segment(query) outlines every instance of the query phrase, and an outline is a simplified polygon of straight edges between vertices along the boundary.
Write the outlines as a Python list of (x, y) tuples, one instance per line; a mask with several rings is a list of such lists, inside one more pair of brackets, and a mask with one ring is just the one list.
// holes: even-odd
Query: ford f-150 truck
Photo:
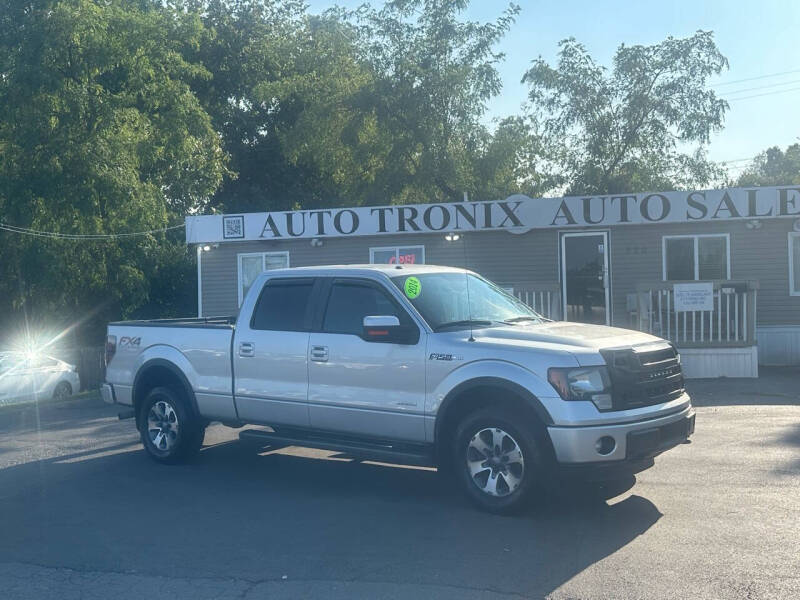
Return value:
[(106, 351), (107, 370), (102, 392), (105, 401), (130, 406), (145, 449), (157, 462), (174, 463), (188, 458), (202, 446), (206, 425), (214, 420), (237, 428), (245, 424), (270, 426), (241, 431), (240, 437), (261, 440), (266, 444), (316, 447), (385, 462), (435, 466), (452, 475), (470, 498), (483, 508), (497, 513), (517, 509), (537, 494), (552, 476), (569, 471), (588, 472), (597, 479), (620, 477), (652, 466), (654, 456), (686, 440), (694, 432), (694, 412), (684, 386), (679, 354), (669, 342), (638, 331), (575, 323), (549, 321), (489, 281), (464, 269), (416, 265), (370, 265), (280, 269), (261, 274), (245, 296), (238, 317), (118, 322), (109, 324)]

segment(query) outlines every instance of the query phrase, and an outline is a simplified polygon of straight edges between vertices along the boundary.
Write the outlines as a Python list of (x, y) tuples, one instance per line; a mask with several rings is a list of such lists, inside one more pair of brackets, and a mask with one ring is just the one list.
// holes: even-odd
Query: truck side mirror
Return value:
[(391, 315), (384, 316), (366, 316), (363, 320), (363, 336), (364, 341), (375, 342), (410, 344), (416, 343), (419, 338), (419, 333), (416, 327), (402, 326), (397, 316)]

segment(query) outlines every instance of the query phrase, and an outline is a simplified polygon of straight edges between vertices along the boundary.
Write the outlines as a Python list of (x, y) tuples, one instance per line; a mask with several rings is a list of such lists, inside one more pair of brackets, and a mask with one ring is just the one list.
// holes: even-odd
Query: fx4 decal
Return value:
[(119, 345), (121, 349), (125, 348), (130, 349), (136, 349), (140, 347), (141, 337), (133, 337), (125, 336), (120, 338)]

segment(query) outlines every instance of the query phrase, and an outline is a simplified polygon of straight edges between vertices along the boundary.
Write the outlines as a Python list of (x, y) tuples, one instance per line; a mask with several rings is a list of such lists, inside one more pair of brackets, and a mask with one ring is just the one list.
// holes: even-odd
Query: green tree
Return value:
[(788, 146), (784, 152), (779, 147), (772, 147), (756, 156), (752, 164), (742, 172), (737, 181), (738, 186), (766, 186), (800, 184), (800, 144), (796, 143)]
[(289, 0), (238, 0), (233, 2), (205, 1), (187, 3), (188, 10), (200, 15), (208, 33), (192, 55), (212, 72), (212, 78), (196, 81), (192, 87), (210, 115), (230, 159), (231, 172), (213, 199), (214, 208), (231, 211), (286, 210), (301, 207), (358, 202), (364, 182), (370, 182), (374, 170), (380, 166), (380, 149), (375, 143), (375, 124), (368, 108), (360, 106), (360, 94), (370, 75), (365, 65), (359, 62), (349, 26), (332, 14), (320, 17), (308, 15), (303, 3)]
[[(373, 198), (380, 201), (421, 202), (460, 200), (464, 191), (477, 198), (489, 191), (485, 186), (486, 178), (496, 179), (497, 173), (487, 173), (486, 168), (493, 163), (506, 169), (508, 156), (498, 160), (496, 155), (502, 145), (491, 146), (491, 137), (482, 121), (488, 102), (501, 91), (501, 82), (496, 66), (504, 57), (495, 48), (514, 22), (519, 8), (512, 4), (494, 22), (482, 23), (460, 20), (461, 15), (469, 5), (469, 0), (393, 0), (378, 10), (365, 5), (348, 17), (357, 30), (363, 61), (369, 64), (374, 76), (369, 100), (386, 147), (385, 164), (375, 177)], [(475, 170), (476, 158), (487, 152), (481, 174)], [(507, 192), (516, 191), (517, 181), (512, 181)]]
[(218, 191), (213, 204), (222, 210), (237, 211), (460, 199), (465, 190), (473, 197), (505, 195), (526, 189), (537, 177), (519, 176), (531, 154), (510, 146), (511, 135), (521, 142), (532, 130), (521, 120), (500, 124), (501, 138), (497, 143), (482, 121), (487, 102), (500, 91), (496, 64), (503, 56), (492, 49), (511, 24), (518, 8), (511, 6), (494, 24), (463, 22), (459, 17), (468, 4), (467, 0), (394, 1), (377, 10), (365, 6), (352, 12), (334, 8), (318, 16), (308, 14), (301, 2), (270, 0), (204, 1), (187, 6), (202, 17), (208, 35), (193, 56), (213, 73), (210, 79), (197, 81), (193, 86), (221, 134), (233, 173)]
[(505, 197), (511, 194), (520, 193), (535, 197), (554, 187), (558, 183), (551, 174), (545, 171), (545, 162), (543, 158), (543, 141), (534, 123), (522, 116), (513, 116), (500, 120), (493, 132), (483, 131), (484, 140), (473, 159), (473, 197), (477, 199), (492, 199)]
[(727, 61), (715, 45), (712, 32), (700, 31), (683, 39), (670, 37), (652, 46), (620, 46), (615, 54), (611, 71), (596, 63), (583, 46), (572, 38), (561, 42), (557, 66), (552, 67), (540, 57), (522, 78), (530, 87), (530, 115), (541, 123), (544, 136), (548, 141), (546, 152), (570, 194), (595, 194), (704, 185), (722, 177), (722, 171), (707, 159), (704, 148), (713, 132), (721, 129), (728, 104), (707, 87), (707, 80), (727, 67)]
[(337, 206), (362, 203), (369, 194), (377, 173), (385, 167), (384, 139), (367, 96), (372, 75), (366, 65), (360, 61), (355, 47), (351, 28), (332, 14), (320, 16), (309, 16), (298, 33), (296, 47), (300, 49), (293, 57), (294, 72), (281, 80), (259, 82), (254, 91), (260, 103), (279, 107), (273, 136), (278, 140), (289, 175), (287, 182), (288, 193), (281, 205), (286, 208)]
[[(185, 214), (203, 208), (226, 170), (218, 138), (209, 118), (190, 89), (190, 82), (210, 76), (204, 67), (184, 60), (183, 47), (199, 44), (204, 29), (198, 17), (154, 4), (124, 0), (1, 0), (0, 11), (0, 212), (4, 223), (38, 230), (85, 235), (160, 229), (180, 222)], [(9, 318), (24, 310), (29, 316), (56, 315), (62, 320), (72, 320), (99, 306), (98, 319), (129, 314), (153, 294), (150, 279), (162, 253), (186, 252), (180, 234), (158, 234), (107, 241), (69, 240), (24, 236), (0, 231), (0, 293)]]

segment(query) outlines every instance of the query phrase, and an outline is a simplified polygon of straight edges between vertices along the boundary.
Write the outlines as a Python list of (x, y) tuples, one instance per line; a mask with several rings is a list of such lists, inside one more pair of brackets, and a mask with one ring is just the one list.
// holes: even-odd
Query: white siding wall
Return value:
[(758, 349), (755, 345), (751, 347), (731, 348), (687, 348), (680, 351), (682, 365), (685, 377), (690, 379), (699, 378), (738, 377), (758, 377)]
[(759, 364), (773, 366), (800, 365), (800, 325), (786, 325), (784, 326), (761, 326), (757, 328), (757, 336), (759, 351)]
[(442, 234), (416, 234), (323, 239), (323, 246), (311, 246), (310, 240), (234, 242), (223, 243), (202, 255), (202, 276), (203, 312), (205, 316), (237, 314), (238, 310), (237, 271), (237, 253), (288, 251), (290, 267), (344, 264), (367, 264), (370, 259), (369, 247), (382, 247), (394, 245), (424, 245), (426, 263), (460, 267), (467, 266), (499, 284), (508, 286), (531, 287), (537, 283), (554, 283), (558, 281), (557, 231), (538, 231), (517, 235), (502, 231), (465, 234), (461, 241), (447, 242)]
[(728, 233), (730, 237), (731, 280), (758, 280), (757, 325), (800, 325), (800, 296), (791, 296), (789, 292), (788, 234), (792, 229), (793, 221), (788, 219), (763, 219), (761, 229), (747, 229), (745, 221), (726, 222), (628, 226), (618, 226), (611, 229), (610, 248), (614, 325), (627, 326), (626, 296), (635, 292), (636, 284), (662, 280), (662, 237), (672, 235)]

